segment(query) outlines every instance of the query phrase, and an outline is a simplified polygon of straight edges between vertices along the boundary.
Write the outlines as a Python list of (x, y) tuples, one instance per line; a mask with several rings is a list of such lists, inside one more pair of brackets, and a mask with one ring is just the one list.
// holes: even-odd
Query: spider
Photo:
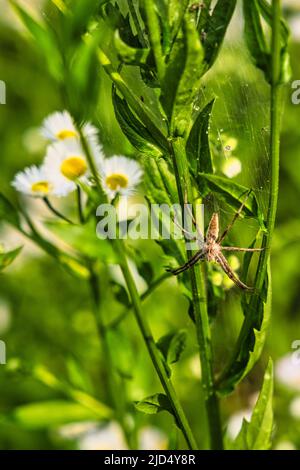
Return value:
[[(184, 265), (176, 269), (169, 269), (167, 270), (175, 275), (179, 275), (194, 266), (197, 262), (202, 261), (214, 262), (218, 263), (227, 276), (240, 288), (244, 290), (253, 291), (254, 289), (248, 286), (239, 279), (235, 274), (224, 255), (222, 251), (231, 252), (258, 252), (264, 250), (261, 248), (244, 248), (238, 247), (222, 246), (223, 241), (233, 226), (235, 222), (239, 217), (245, 205), (250, 193), (249, 193), (239, 209), (235, 214), (232, 220), (224, 231), (220, 237), (219, 234), (219, 213), (213, 213), (205, 236), (204, 238), (193, 215), (189, 205), (186, 206), (192, 219), (193, 224), (196, 228), (198, 236), (190, 239), (195, 240), (200, 244), (200, 250), (195, 253)], [(191, 233), (182, 227), (180, 227), (182, 231), (191, 237)]]

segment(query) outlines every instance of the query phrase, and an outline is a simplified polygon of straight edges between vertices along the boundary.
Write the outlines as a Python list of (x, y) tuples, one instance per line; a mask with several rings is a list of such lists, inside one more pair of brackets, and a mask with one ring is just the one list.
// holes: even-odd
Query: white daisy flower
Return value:
[(55, 181), (50, 178), (44, 166), (40, 167), (33, 165), (16, 174), (12, 182), (12, 186), (18, 191), (30, 196), (35, 197), (61, 196), (65, 196), (70, 192), (70, 188), (65, 184), (57, 185)]
[[(46, 138), (52, 141), (64, 141), (75, 138), (79, 139), (79, 137), (74, 121), (72, 117), (67, 110), (60, 112), (56, 112), (47, 117), (43, 122), (41, 129), (42, 135)], [(86, 138), (92, 141), (98, 138), (98, 132), (96, 128), (89, 123), (88, 123), (83, 126), (83, 132)]]
[(141, 181), (143, 173), (139, 164), (134, 160), (121, 156), (113, 156), (113, 157), (103, 160), (100, 170), (103, 187), (109, 198), (113, 199), (118, 194), (124, 196), (128, 196), (133, 193), (136, 187)]
[[(71, 139), (65, 142), (57, 142), (49, 146), (45, 159), (44, 164), (45, 171), (51, 180), (55, 181), (57, 186), (67, 186), (71, 192), (76, 189), (76, 182), (81, 181), (85, 182), (90, 175), (88, 162), (84, 151), (79, 141)], [(102, 164), (103, 157), (101, 147), (95, 142), (91, 142), (90, 147), (91, 151), (96, 163), (97, 167)]]

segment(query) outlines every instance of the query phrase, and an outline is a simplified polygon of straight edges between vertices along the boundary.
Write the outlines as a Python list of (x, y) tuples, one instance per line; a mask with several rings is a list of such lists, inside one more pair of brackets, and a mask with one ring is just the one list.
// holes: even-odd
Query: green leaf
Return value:
[(226, 373), (222, 377), (219, 384), (219, 393), (225, 395), (232, 392), (237, 384), (241, 382), (250, 372), (261, 356), (265, 343), (271, 319), (271, 311), (272, 295), (270, 269), (269, 268), (263, 291), (257, 295), (255, 292), (247, 303), (244, 298), (242, 304), (245, 320), (251, 318), (251, 324), (243, 336), (240, 345), (240, 350), (238, 355), (226, 369)]
[(202, 172), (205, 173), (213, 173), (213, 167), (209, 143), (209, 127), (212, 110), (215, 101), (214, 99), (209, 103), (208, 103), (202, 111), (198, 115), (194, 123), (187, 141), (186, 149), (188, 160), (195, 175)]
[(3, 221), (7, 222), (17, 228), (19, 228), (20, 224), (19, 214), (17, 210), (11, 203), (4, 195), (0, 193), (0, 221)]
[(64, 424), (81, 421), (95, 420), (93, 421), (99, 420), (99, 415), (79, 404), (70, 402), (65, 400), (58, 400), (54, 401), (49, 401), (39, 402), (23, 405), (16, 408), (11, 415), (11, 419), (18, 424), (18, 425), (30, 430), (37, 430), (50, 428), (60, 426)]
[(173, 415), (173, 411), (170, 402), (168, 398), (165, 394), (159, 393), (148, 397), (141, 401), (135, 402), (135, 406), (137, 410), (146, 414), (156, 414), (162, 411), (167, 411), (171, 414)]
[(233, 443), (228, 445), (231, 450), (268, 450), (271, 446), (271, 438), (273, 427), (273, 364), (270, 358), (264, 377), (263, 385), (258, 399), (254, 409), (250, 423), (244, 421), (241, 431)]
[[(106, 262), (114, 262), (116, 258), (115, 257), (114, 251), (109, 240), (98, 239), (95, 232), (96, 232), (95, 220), (91, 220), (84, 225), (70, 225), (63, 222), (63, 221), (52, 220), (46, 222), (47, 227), (55, 234), (58, 236), (74, 250), (90, 258), (100, 259)], [(64, 258), (62, 253), (60, 257), (61, 261)], [(70, 260), (70, 268), (72, 268), (72, 260)], [(74, 269), (76, 269), (76, 259), (74, 265)], [(67, 255), (64, 261), (67, 261)], [(79, 272), (80, 270), (80, 266), (78, 266)]]
[(112, 96), (114, 108), (116, 117), (119, 124), (123, 132), (126, 136), (132, 145), (139, 151), (144, 154), (149, 155), (156, 157), (161, 156), (163, 152), (159, 149), (158, 145), (151, 135), (147, 129), (135, 116), (130, 109), (126, 101), (120, 97), (118, 95), (114, 87)]
[(183, 25), (183, 36), (179, 36), (174, 45), (168, 62), (166, 68), (165, 76), (162, 85), (162, 89), (161, 102), (168, 118), (171, 122), (171, 128), (173, 135), (183, 136), (189, 133), (192, 123), (192, 113), (195, 102), (199, 92), (201, 78), (204, 70), (203, 59), (203, 49), (199, 39), (194, 20), (190, 18), (185, 18)]
[(243, 212), (248, 216), (255, 217), (258, 221), (262, 229), (265, 229), (263, 219), (263, 215), (259, 207), (257, 199), (253, 191), (249, 192), (249, 188), (241, 185), (227, 178), (211, 174), (200, 173), (197, 177), (197, 181), (200, 188), (202, 188), (204, 183), (207, 185), (207, 189), (218, 195), (221, 200), (236, 210), (240, 208), (241, 204), (245, 201), (247, 194), (249, 194), (244, 207)]
[(18, 247), (18, 248), (8, 252), (4, 253), (0, 253), (0, 271), (1, 271), (10, 265), (15, 259), (18, 256), (22, 249), (22, 247)]
[(244, 0), (243, 5), (245, 21), (245, 36), (247, 45), (256, 66), (263, 71), (269, 83), (271, 80), (271, 56), (268, 50), (267, 42), (265, 36), (262, 26), (260, 16), (257, 0)]
[[(208, 15), (208, 20), (207, 24), (203, 27), (204, 35), (202, 39), (203, 45), (205, 52), (205, 61), (207, 65), (207, 69), (211, 67), (217, 58), (227, 30), (228, 26), (230, 22), (236, 6), (236, 0), (218, 0), (218, 1), (211, 15)], [(202, 32), (200, 30), (200, 35)]]
[[(245, 21), (245, 31), (246, 43), (256, 66), (264, 72), (266, 79), (270, 84), (272, 80), (271, 61), (271, 50), (262, 27), (261, 15), (271, 28), (272, 24), (272, 6), (264, 0), (244, 0), (243, 5)], [(281, 74), (280, 83), (287, 83), (291, 77), (291, 71), (288, 48), (289, 36), (289, 30), (283, 18), (281, 21)]]
[(169, 365), (176, 363), (179, 359), (186, 346), (187, 338), (187, 330), (180, 330), (180, 331), (173, 333), (168, 334), (160, 338), (157, 343), (157, 346), (162, 353), (166, 361)]
[(145, 66), (151, 49), (141, 48), (135, 48), (125, 43), (120, 36), (118, 29), (114, 36), (114, 44), (120, 59), (123, 63), (128, 65)]
[(46, 24), (40, 23), (36, 20), (23, 8), (19, 4), (13, 0), (9, 0), (11, 4), (20, 18), (23, 23), (34, 39), (35, 45), (37, 45), (43, 56), (47, 60), (47, 64), (51, 73), (56, 79), (60, 80), (62, 76), (62, 64), (61, 59), (55, 40), (55, 38), (51, 30), (47, 28)]

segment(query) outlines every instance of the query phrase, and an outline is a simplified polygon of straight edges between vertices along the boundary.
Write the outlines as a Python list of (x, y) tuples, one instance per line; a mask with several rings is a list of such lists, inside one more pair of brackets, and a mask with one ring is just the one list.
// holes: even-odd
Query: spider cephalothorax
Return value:
[[(219, 217), (218, 213), (214, 213), (211, 218), (205, 238), (201, 233), (199, 228), (191, 212), (190, 212), (193, 222), (197, 229), (198, 237), (189, 238), (195, 240), (199, 243), (200, 249), (182, 266), (174, 270), (170, 270), (175, 276), (189, 269), (199, 261), (217, 262), (225, 273), (239, 288), (250, 291), (254, 288), (249, 287), (238, 278), (232, 269), (222, 251), (243, 252), (257, 252), (262, 250), (259, 248), (244, 248), (238, 247), (222, 246), (223, 241), (232, 227), (234, 223), (240, 215), (245, 205), (246, 199), (238, 210), (232, 220), (220, 237), (219, 236)], [(185, 233), (189, 233), (183, 229)], [(189, 206), (187, 206), (187, 207), (189, 211)]]

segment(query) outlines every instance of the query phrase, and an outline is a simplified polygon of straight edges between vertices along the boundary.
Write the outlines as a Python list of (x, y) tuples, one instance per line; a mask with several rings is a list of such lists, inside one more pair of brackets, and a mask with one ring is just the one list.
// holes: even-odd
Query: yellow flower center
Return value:
[(66, 130), (64, 130), (59, 131), (56, 135), (57, 139), (61, 140), (65, 140), (70, 138), (74, 138), (77, 137), (77, 133), (73, 130), (64, 129)]
[(126, 188), (128, 185), (128, 179), (126, 175), (120, 174), (115, 173), (108, 176), (107, 177), (105, 182), (109, 189), (114, 190), (116, 190), (120, 188)]
[(37, 193), (49, 194), (51, 188), (51, 184), (49, 182), (45, 181), (38, 181), (40, 182), (33, 183), (31, 187), (32, 192)]
[(82, 176), (86, 173), (87, 169), (87, 164), (84, 158), (79, 156), (70, 156), (63, 161), (60, 168), (63, 175), (67, 178), (73, 181)]

